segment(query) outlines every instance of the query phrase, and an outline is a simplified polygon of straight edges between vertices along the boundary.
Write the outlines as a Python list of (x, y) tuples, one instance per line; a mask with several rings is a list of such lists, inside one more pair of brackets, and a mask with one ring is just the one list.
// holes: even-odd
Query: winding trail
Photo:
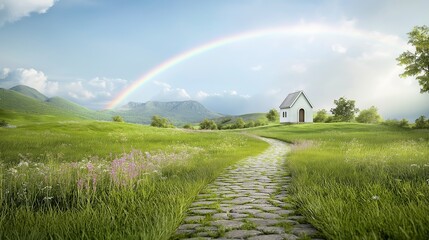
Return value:
[(305, 218), (295, 213), (292, 205), (287, 202), (287, 189), (291, 178), (287, 176), (282, 166), (288, 149), (286, 143), (276, 140), (261, 138), (271, 145), (268, 150), (258, 156), (248, 158), (228, 168), (224, 174), (219, 177), (212, 183), (208, 185), (204, 191), (199, 194), (189, 209), (183, 223), (178, 228), (171, 239), (233, 239), (266, 240), (297, 239), (301, 238), (314, 239), (320, 235), (316, 229), (305, 222)]

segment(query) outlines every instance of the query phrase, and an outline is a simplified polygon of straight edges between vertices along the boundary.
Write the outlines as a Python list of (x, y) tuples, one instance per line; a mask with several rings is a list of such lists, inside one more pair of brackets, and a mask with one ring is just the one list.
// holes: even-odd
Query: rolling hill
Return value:
[(58, 97), (48, 98), (36, 90), (26, 86), (20, 85), (9, 89), (11, 90), (0, 88), (0, 109), (11, 111), (19, 113), (39, 115), (43, 115), (58, 116), (66, 119), (71, 118), (93, 119), (100, 120), (108, 120), (112, 117), (105, 113), (94, 111), (86, 108), (62, 98)]
[(206, 118), (209, 119), (222, 117), (224, 115), (212, 112), (196, 101), (184, 101), (166, 102), (150, 101), (145, 103), (131, 102), (114, 111), (108, 111), (113, 115), (119, 115), (123, 117), (125, 121), (130, 122), (146, 124), (150, 124), (152, 116), (157, 115), (167, 118), (175, 125), (182, 125), (188, 123), (194, 123), (199, 122)]
[(63, 98), (59, 97), (55, 97), (49, 98), (29, 86), (19, 85), (9, 89), (0, 89), (0, 116), (4, 116), (7, 112), (11, 116), (17, 116), (13, 113), (25, 114), (29, 118), (34, 118), (34, 115), (56, 117), (60, 119), (83, 119), (106, 120), (111, 120), (112, 116), (118, 115), (122, 116), (125, 121), (133, 123), (150, 124), (152, 116), (157, 115), (167, 118), (174, 124), (178, 126), (188, 123), (194, 123), (199, 122), (206, 118), (210, 119), (222, 117), (223, 115), (212, 112), (199, 103), (195, 101), (161, 102), (152, 101), (144, 103), (131, 102), (116, 110), (109, 110), (97, 111), (86, 108)]

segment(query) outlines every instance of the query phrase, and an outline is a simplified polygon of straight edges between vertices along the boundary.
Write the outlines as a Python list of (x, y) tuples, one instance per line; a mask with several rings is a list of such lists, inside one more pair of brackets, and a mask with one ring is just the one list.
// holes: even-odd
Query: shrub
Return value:
[(266, 114), (266, 118), (270, 121), (273, 122), (279, 119), (279, 114), (277, 110), (276, 109), (272, 109)]
[(377, 109), (376, 107), (372, 106), (368, 109), (362, 110), (356, 118), (356, 121), (362, 123), (377, 123), (381, 122), (381, 116), (378, 114)]
[(0, 120), (0, 127), (4, 127), (8, 126), (8, 123), (4, 120)]
[(154, 115), (152, 118), (151, 126), (155, 127), (164, 128), (174, 128), (174, 125), (166, 118), (161, 117), (157, 115)]
[(216, 130), (217, 128), (217, 127), (216, 123), (212, 120), (205, 119), (198, 125), (200, 125), (200, 129), (211, 130)]
[(255, 126), (255, 122), (253, 120), (249, 120), (251, 121), (247, 122), (245, 127), (248, 128), (256, 127)]
[(124, 122), (123, 118), (121, 116), (117, 115), (115, 116), (113, 116), (112, 119), (114, 122)]
[(186, 124), (182, 127), (185, 129), (193, 129), (192, 125), (190, 124)]
[(423, 116), (421, 116), (415, 120), (415, 124), (414, 128), (419, 129), (429, 128), (429, 119), (426, 119), (426, 117), (422, 115)]
[(235, 127), (233, 128), (239, 129), (244, 128), (246, 124), (244, 120), (241, 118), (237, 118), (233, 126)]
[(409, 127), (409, 124), (408, 120), (404, 119), (400, 120), (400, 121), (396, 119), (389, 119), (381, 123), (384, 125), (391, 126), (393, 126), (407, 128)]
[(264, 119), (260, 119), (255, 122), (255, 126), (263, 126), (269, 124), (266, 122), (268, 121)]
[(319, 110), (316, 114), (316, 115), (313, 120), (315, 122), (325, 122), (328, 117), (328, 114), (326, 110), (324, 109)]

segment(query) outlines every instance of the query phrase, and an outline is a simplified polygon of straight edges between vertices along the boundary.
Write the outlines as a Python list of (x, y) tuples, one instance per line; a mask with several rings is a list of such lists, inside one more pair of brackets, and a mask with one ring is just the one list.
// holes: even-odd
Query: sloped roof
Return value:
[(291, 93), (290, 93), (282, 103), (279, 108), (282, 109), (288, 108), (292, 107), (301, 94), (303, 95), (311, 107), (313, 108), (312, 104), (311, 103), (303, 91), (299, 91)]

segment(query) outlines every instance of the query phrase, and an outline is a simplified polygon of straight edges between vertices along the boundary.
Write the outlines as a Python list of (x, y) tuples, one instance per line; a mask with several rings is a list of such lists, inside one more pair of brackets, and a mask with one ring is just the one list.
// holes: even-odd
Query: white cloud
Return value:
[(307, 71), (307, 67), (303, 64), (294, 64), (290, 67), (291, 71), (298, 73), (303, 73)]
[(36, 69), (32, 68), (27, 69), (23, 68), (19, 68), (12, 70), (8, 68), (4, 68), (0, 73), (0, 80), (3, 80), (1, 85), (8, 88), (17, 85), (25, 85), (33, 88), (37, 90), (42, 93), (52, 95), (50, 94), (54, 94), (58, 91), (59, 87), (58, 82), (48, 81), (48, 77), (41, 71), (37, 71)]
[(182, 101), (189, 100), (192, 98), (191, 97), (185, 89), (181, 88), (174, 88), (169, 84), (162, 82), (158, 81), (154, 81), (154, 84), (162, 87), (162, 89), (157, 95), (153, 97), (153, 100), (162, 101)]
[(333, 44), (331, 47), (332, 51), (342, 54), (346, 53), (347, 52), (347, 48), (339, 44)]
[(253, 71), (261, 71), (263, 69), (262, 65), (257, 65), (255, 66), (254, 66), (250, 69)]
[(12, 22), (17, 21), (22, 18), (30, 15), (33, 13), (43, 14), (47, 12), (49, 8), (50, 8), (55, 4), (56, 0), (0, 0), (0, 26), (7, 22)]

